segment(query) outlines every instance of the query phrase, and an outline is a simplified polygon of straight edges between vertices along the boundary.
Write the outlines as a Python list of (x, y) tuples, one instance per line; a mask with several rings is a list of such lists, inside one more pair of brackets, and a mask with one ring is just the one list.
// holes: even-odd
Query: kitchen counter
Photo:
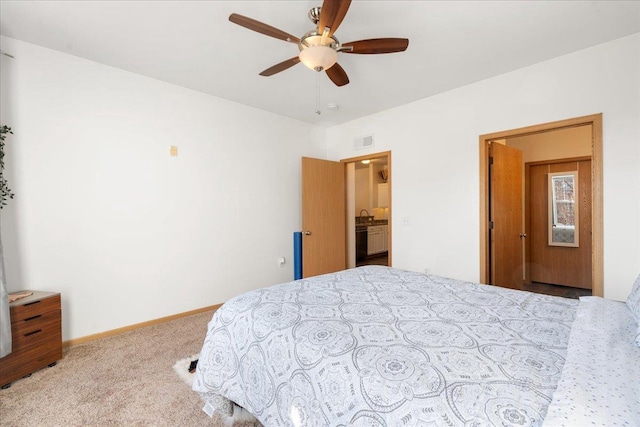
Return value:
[(375, 220), (371, 217), (356, 217), (355, 225), (358, 226), (369, 226), (384, 225), (388, 225), (388, 221), (387, 219)]

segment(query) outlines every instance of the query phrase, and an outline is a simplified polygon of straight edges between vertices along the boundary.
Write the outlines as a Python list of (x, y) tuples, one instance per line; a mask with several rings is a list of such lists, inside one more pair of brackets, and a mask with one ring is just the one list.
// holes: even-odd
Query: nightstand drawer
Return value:
[[(18, 321), (23, 320), (52, 311), (60, 309), (61, 302), (59, 294), (47, 297), (42, 297), (38, 298), (39, 293), (34, 292), (34, 295), (26, 298), (24, 302), (19, 300), (11, 306), (10, 310), (11, 314), (11, 322), (14, 323)], [(32, 301), (31, 299), (35, 297)]]
[(59, 343), (61, 340), (61, 310), (57, 310), (48, 312), (42, 315), (33, 316), (13, 323), (12, 334), (12, 348), (25, 349), (35, 345), (41, 345), (48, 340), (52, 340)]

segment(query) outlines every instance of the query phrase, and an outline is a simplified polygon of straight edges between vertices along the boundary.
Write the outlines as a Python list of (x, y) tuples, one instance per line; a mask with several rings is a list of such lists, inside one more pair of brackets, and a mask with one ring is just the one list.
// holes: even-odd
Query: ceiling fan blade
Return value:
[[(377, 39), (370, 39), (351, 42), (342, 44), (341, 52), (345, 53), (360, 54), (378, 54), (391, 53), (404, 51), (408, 48), (409, 40), (405, 38), (379, 38)], [(344, 49), (346, 48), (353, 48), (351, 49)]]
[(232, 13), (229, 17), (229, 21), (236, 24), (265, 35), (296, 44), (300, 42), (300, 39), (290, 34), (261, 22), (235, 13)]
[(349, 83), (349, 79), (346, 73), (342, 67), (337, 63), (326, 70), (327, 76), (331, 79), (336, 86), (343, 86)]
[(351, 4), (351, 0), (324, 0), (321, 8), (320, 17), (318, 23), (318, 33), (322, 34), (326, 26), (330, 28), (329, 36), (335, 32), (344, 18)]
[(301, 61), (298, 56), (295, 57), (291, 58), (275, 65), (259, 73), (262, 76), (270, 76), (285, 70), (295, 65)]

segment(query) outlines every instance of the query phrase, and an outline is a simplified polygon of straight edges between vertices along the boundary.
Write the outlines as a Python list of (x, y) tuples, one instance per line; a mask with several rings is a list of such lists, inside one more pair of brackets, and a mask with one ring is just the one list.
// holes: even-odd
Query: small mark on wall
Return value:
[(179, 156), (178, 155), (178, 147), (176, 146), (170, 146), (170, 156), (175, 157)]

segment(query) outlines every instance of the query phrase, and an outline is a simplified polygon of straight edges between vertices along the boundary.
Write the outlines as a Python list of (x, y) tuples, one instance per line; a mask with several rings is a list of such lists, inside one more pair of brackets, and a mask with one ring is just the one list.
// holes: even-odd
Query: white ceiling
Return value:
[[(270, 66), (297, 55), (297, 46), (249, 30), (228, 22), (228, 16), (233, 12), (253, 18), (299, 37), (315, 26), (306, 18), (309, 8), (321, 5), (321, 0), (272, 1), (1, 1), (0, 6), (0, 34), (7, 36), (300, 120), (324, 126), (334, 125), (390, 108), (640, 31), (640, 1), (374, 1), (354, 0), (336, 35), (343, 42), (380, 37), (407, 37), (410, 41), (407, 52), (382, 55), (358, 55), (340, 54), (339, 60), (352, 82), (341, 88), (335, 87), (324, 73), (317, 73), (299, 64), (272, 77), (262, 77), (257, 74)], [(339, 109), (333, 112), (327, 108), (329, 103), (339, 104)], [(322, 114), (315, 114), (317, 101)]]

